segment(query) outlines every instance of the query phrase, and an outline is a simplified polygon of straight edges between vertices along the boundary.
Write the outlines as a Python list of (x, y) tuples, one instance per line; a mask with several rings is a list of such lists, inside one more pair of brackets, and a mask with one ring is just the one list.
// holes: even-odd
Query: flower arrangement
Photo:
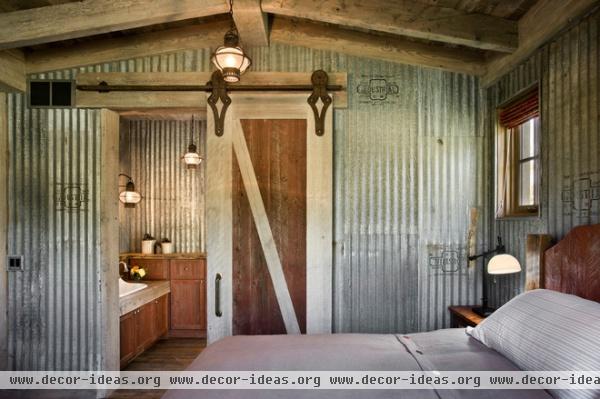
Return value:
[(135, 280), (141, 280), (146, 274), (145, 268), (137, 266), (133, 266), (130, 270), (130, 276)]

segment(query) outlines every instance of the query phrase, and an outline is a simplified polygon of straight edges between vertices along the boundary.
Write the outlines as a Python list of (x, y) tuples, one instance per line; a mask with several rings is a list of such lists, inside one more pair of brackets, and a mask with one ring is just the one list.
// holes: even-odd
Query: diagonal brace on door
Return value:
[(244, 187), (247, 194), (251, 210), (255, 223), (256, 228), (263, 250), (268, 270), (272, 280), (276, 296), (286, 329), (288, 334), (300, 334), (300, 329), (297, 317), (293, 305), (283, 270), (281, 262), (273, 236), (252, 163), (247, 145), (244, 137), (243, 130), (240, 119), (234, 121), (232, 142), (234, 150), (238, 161)]

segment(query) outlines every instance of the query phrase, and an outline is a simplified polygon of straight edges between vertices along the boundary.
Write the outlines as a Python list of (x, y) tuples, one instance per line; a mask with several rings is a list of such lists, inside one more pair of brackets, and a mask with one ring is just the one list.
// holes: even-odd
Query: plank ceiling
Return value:
[[(527, 55), (567, 24), (600, 3), (596, 0), (301, 0), (236, 0), (233, 5), (233, 15), (243, 45), (247, 47), (265, 46), (274, 43), (325, 50), (334, 48), (346, 54), (483, 76), (489, 82), (516, 65)], [(24, 60), (25, 70), (31, 73), (119, 60), (134, 50), (142, 55), (162, 54), (189, 48), (212, 48), (222, 43), (222, 38), (229, 25), (228, 0), (0, 0), (0, 66), (3, 58), (14, 64), (14, 57)], [(17, 49), (21, 52), (3, 53)]]
[[(536, 0), (416, 0), (422, 3), (430, 5), (434, 5), (458, 9), (464, 11), (480, 13), (513, 20), (517, 20), (534, 4)], [(0, 11), (5, 12), (28, 9), (80, 1), (81, 0), (0, 0)]]
[[(536, 0), (416, 0), (416, 2), (433, 6), (446, 7), (468, 12), (489, 15), (510, 20), (517, 21), (528, 10), (535, 4)], [(216, 16), (214, 17), (198, 18), (149, 26), (104, 34), (84, 37), (75, 39), (56, 42), (27, 47), (30, 50), (46, 49), (55, 46), (70, 46), (77, 43), (105, 38), (116, 37), (121, 37), (135, 34), (193, 25), (220, 19)], [(30, 9), (61, 4), (78, 2), (82, 0), (0, 0), (0, 12), (7, 12)], [(364, 29), (352, 28), (361, 31), (367, 31)]]

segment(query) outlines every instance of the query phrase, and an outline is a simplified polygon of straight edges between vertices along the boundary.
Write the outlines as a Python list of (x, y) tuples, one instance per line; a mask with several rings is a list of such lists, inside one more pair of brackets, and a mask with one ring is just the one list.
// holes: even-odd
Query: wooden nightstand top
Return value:
[(472, 311), (472, 307), (474, 307), (477, 305), (469, 305), (467, 306), (451, 306), (448, 308), (451, 314), (453, 320), (452, 322), (453, 326), (457, 327), (466, 326), (476, 326), (486, 318), (476, 314)]

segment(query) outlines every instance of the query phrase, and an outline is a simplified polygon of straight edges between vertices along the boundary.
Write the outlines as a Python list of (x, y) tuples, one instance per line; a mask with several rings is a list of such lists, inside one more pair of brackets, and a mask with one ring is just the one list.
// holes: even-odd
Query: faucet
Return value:
[(124, 274), (125, 272), (126, 274), (129, 270), (127, 263), (123, 261), (120, 261), (119, 264), (119, 269), (122, 265), (123, 267)]

